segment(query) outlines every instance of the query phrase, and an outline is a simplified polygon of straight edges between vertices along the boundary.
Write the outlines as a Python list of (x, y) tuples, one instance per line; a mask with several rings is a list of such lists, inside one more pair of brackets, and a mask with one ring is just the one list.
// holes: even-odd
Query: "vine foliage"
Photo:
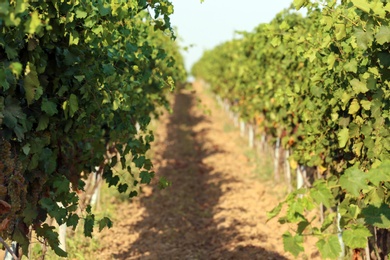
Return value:
[[(280, 13), (268, 24), (261, 24), (252, 32), (243, 34), (242, 38), (227, 42), (205, 53), (192, 70), (194, 75), (209, 82), (213, 91), (229, 102), (242, 118), (257, 125), (258, 133), (265, 133), (275, 138), (281, 138), (283, 147), (291, 151), (290, 166), (293, 170), (302, 165), (314, 169), (320, 177), (310, 186), (293, 191), (285, 200), (269, 213), (270, 219), (279, 215), (280, 223), (294, 223), (296, 228), (283, 235), (286, 250), (297, 256), (304, 251), (303, 242), (306, 235), (318, 237), (317, 246), (323, 258), (337, 258), (344, 253), (344, 247), (349, 248), (349, 254), (363, 254), (366, 247), (373, 258), (382, 259), (389, 253), (388, 243), (390, 223), (390, 109), (389, 104), (390, 90), (390, 5), (388, 1), (374, 0), (344, 0), (339, 3), (333, 0), (319, 1), (295, 0), (291, 8)], [(318, 221), (317, 217), (309, 218), (307, 212), (318, 212), (319, 207), (325, 207), (325, 221)], [(306, 7), (307, 13), (304, 17), (292, 10)]]
[[(0, 237), (17, 241), (23, 246), (23, 253), (27, 254), (29, 229), (33, 229), (38, 236), (45, 239), (59, 256), (67, 255), (59, 248), (57, 235), (53, 227), (45, 223), (48, 217), (54, 218), (59, 225), (64, 223), (75, 228), (82, 217), (84, 221), (85, 236), (92, 236), (92, 226), (97, 222), (100, 229), (112, 224), (107, 218), (96, 220), (89, 207), (82, 215), (76, 214), (78, 206), (78, 192), (83, 190), (84, 181), (95, 168), (103, 164), (107, 146), (117, 150), (121, 159), (104, 165), (103, 179), (111, 186), (116, 186), (120, 192), (126, 192), (131, 196), (137, 195), (135, 187), (141, 183), (149, 183), (154, 174), (151, 161), (144, 156), (153, 140), (153, 133), (146, 129), (158, 106), (168, 106), (166, 96), (176, 82), (184, 81), (186, 77), (182, 59), (176, 44), (172, 41), (175, 37), (168, 18), (173, 12), (173, 5), (168, 0), (97, 0), (93, 1), (75, 0), (70, 1), (58, 0), (5, 0), (0, 3), (0, 211)], [(134, 183), (125, 183), (113, 169), (117, 162), (134, 178)], [(131, 163), (141, 170), (138, 177), (134, 172)], [(141, 131), (136, 131), (138, 123)]]

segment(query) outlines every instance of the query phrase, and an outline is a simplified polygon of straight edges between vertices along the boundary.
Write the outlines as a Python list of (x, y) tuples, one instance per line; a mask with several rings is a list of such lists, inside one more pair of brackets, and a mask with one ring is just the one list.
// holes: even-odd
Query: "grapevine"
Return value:
[[(186, 74), (170, 22), (169, 17), (173, 12), (173, 5), (168, 0), (90, 1), (51, 1), (7, 0), (1, 4), (0, 19), (0, 148), (0, 199), (2, 212), (0, 220), (2, 238), (16, 241), (22, 245), (24, 255), (28, 253), (29, 228), (33, 229), (39, 237), (44, 238), (59, 256), (67, 255), (58, 246), (57, 233), (45, 222), (49, 216), (60, 225), (64, 223), (75, 228), (80, 220), (75, 214), (79, 203), (77, 193), (83, 190), (85, 180), (95, 167), (102, 164), (107, 147), (114, 147), (120, 155), (122, 167), (139, 183), (149, 183), (154, 174), (151, 162), (145, 155), (153, 139), (153, 133), (148, 131), (147, 127), (153, 115), (158, 115), (157, 108), (168, 105), (166, 96), (175, 84), (185, 80)], [(132, 196), (136, 195), (112, 170), (114, 162), (105, 166), (103, 176), (107, 183)], [(95, 222), (102, 228), (109, 223), (106, 219), (96, 220), (91, 211), (86, 213), (85, 235), (90, 236)], [(124, 158), (129, 158), (138, 168), (142, 169), (140, 179), (132, 174), (131, 163)], [(135, 127), (140, 124), (140, 131)]]
[[(288, 212), (279, 218), (280, 223), (296, 223), (296, 229), (283, 235), (286, 250), (297, 256), (304, 251), (303, 242), (306, 235), (317, 237), (317, 246), (323, 258), (336, 258), (343, 255), (345, 245), (350, 254), (355, 256), (367, 253), (374, 259), (383, 259), (389, 252), (385, 242), (390, 228), (389, 207), (390, 123), (389, 119), (390, 51), (390, 6), (386, 1), (374, 0), (345, 0), (339, 4), (332, 0), (318, 2), (303, 0), (295, 0), (293, 7), (280, 13), (269, 23), (260, 25), (252, 32), (245, 34), (243, 38), (229, 41), (206, 53), (192, 69), (194, 75), (210, 83), (212, 90), (230, 103), (243, 119), (249, 122), (257, 122), (257, 133), (270, 135), (275, 142), (280, 138), (284, 149), (291, 151), (290, 166), (294, 171), (301, 166), (309, 167), (320, 177), (309, 186), (294, 191), (269, 214), (270, 218), (280, 215), (284, 206)], [(323, 222), (308, 218), (306, 212), (315, 212), (324, 206), (325, 216)], [(308, 9), (305, 17), (291, 10), (303, 8)]]

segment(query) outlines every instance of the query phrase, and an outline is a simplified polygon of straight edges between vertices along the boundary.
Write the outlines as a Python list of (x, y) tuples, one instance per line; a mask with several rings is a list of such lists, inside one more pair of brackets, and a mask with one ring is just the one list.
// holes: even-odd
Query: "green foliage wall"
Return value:
[[(368, 237), (374, 236), (374, 229), (386, 230), (390, 228), (390, 192), (390, 102), (389, 98), (390, 80), (390, 5), (387, 1), (375, 0), (346, 0), (338, 4), (332, 0), (316, 2), (301, 0), (293, 2), (296, 8), (306, 7), (308, 11), (305, 18), (289, 9), (280, 13), (268, 24), (262, 24), (242, 38), (225, 43), (206, 53), (193, 68), (193, 74), (209, 82), (213, 90), (223, 98), (228, 100), (244, 119), (257, 124), (258, 132), (265, 132), (275, 138), (281, 138), (284, 148), (292, 151), (290, 162), (293, 169), (300, 165), (314, 167), (323, 176), (310, 187), (295, 191), (269, 215), (273, 217), (279, 213), (283, 204), (287, 204), (288, 212), (279, 221), (298, 224), (295, 233), (284, 234), (286, 249), (297, 255), (303, 251), (302, 243), (304, 235), (310, 234), (318, 237), (317, 245), (324, 258), (337, 258), (342, 251), (339, 242), (339, 237), (343, 238), (345, 245), (352, 249), (366, 248)], [(327, 209), (327, 218), (320, 227), (317, 222), (304, 216), (305, 211), (316, 209), (323, 204)], [(336, 222), (341, 223), (341, 229), (337, 231)], [(337, 221), (337, 214), (341, 215), (341, 220)]]
[[(65, 255), (58, 247), (58, 240), (53, 228), (43, 223), (48, 216), (55, 218), (58, 223), (76, 227), (79, 217), (75, 212), (78, 206), (78, 195), (68, 189), (82, 190), (84, 178), (97, 166), (102, 165), (107, 145), (115, 146), (121, 155), (123, 168), (130, 164), (123, 159), (130, 153), (137, 168), (142, 169), (139, 182), (148, 184), (153, 176), (151, 161), (144, 156), (154, 136), (146, 128), (158, 106), (167, 106), (166, 94), (173, 88), (174, 84), (185, 80), (186, 74), (177, 45), (172, 41), (174, 37), (168, 17), (173, 11), (173, 5), (167, 0), (96, 0), (92, 1), (76, 0), (67, 1), (61, 0), (5, 0), (0, 2), (0, 200), (1, 204), (0, 231), (2, 237), (12, 239), (21, 243), (26, 254), (28, 242), (27, 235), (29, 227), (33, 227), (39, 237), (46, 238), (58, 255)], [(117, 186), (120, 191), (134, 194), (111, 169), (110, 165), (106, 165), (103, 177), (110, 185)], [(91, 227), (95, 221), (90, 210), (85, 217), (85, 234), (91, 236)], [(136, 128), (137, 121), (144, 134), (138, 134)], [(104, 219), (99, 222), (101, 227), (110, 222)], [(127, 171), (132, 175), (130, 166)]]

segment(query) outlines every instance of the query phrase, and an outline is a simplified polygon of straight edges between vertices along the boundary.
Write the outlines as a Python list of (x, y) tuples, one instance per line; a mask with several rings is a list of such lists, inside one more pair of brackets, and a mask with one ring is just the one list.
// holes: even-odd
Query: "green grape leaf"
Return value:
[(365, 226), (361, 225), (352, 225), (347, 229), (343, 231), (342, 236), (345, 245), (353, 249), (356, 248), (365, 248), (367, 244), (367, 238), (373, 235), (370, 232)]
[(390, 41), (390, 28), (387, 26), (382, 25), (379, 30), (379, 31), (375, 36), (378, 43), (384, 45), (382, 44), (389, 43)]
[(352, 79), (350, 82), (351, 85), (355, 93), (355, 94), (364, 93), (368, 92), (370, 90), (368, 89), (366, 84), (362, 82), (357, 79)]
[(72, 31), (69, 35), (69, 45), (78, 45), (79, 43), (79, 39), (80, 41), (79, 35), (77, 31)]
[(11, 66), (9, 66), (13, 74), (18, 77), (21, 75), (23, 68), (21, 63), (17, 62), (14, 62), (9, 65)]
[(37, 128), (36, 127), (36, 131), (39, 131), (44, 130), (48, 127), (49, 123), (49, 117), (46, 115), (44, 114), (40, 116)]
[(359, 111), (360, 107), (359, 103), (357, 99), (353, 99), (349, 107), (348, 114), (354, 115), (355, 114)]
[(149, 184), (152, 178), (152, 174), (151, 176), (150, 172), (146, 171), (141, 171), (140, 173), (141, 183), (148, 184)]
[(390, 161), (388, 160), (383, 162), (377, 167), (378, 168), (372, 169), (367, 173), (367, 179), (376, 186), (379, 186), (381, 182), (390, 182)]
[(275, 47), (279, 46), (281, 44), (281, 40), (280, 37), (276, 36), (272, 39), (271, 44), (274, 48)]
[(161, 177), (160, 178), (158, 184), (158, 188), (160, 189), (164, 189), (172, 185), (172, 182), (168, 180), (163, 176)]
[(311, 190), (310, 188), (310, 195), (318, 204), (323, 203), (327, 208), (331, 208), (333, 199), (333, 196), (330, 189), (327, 186), (325, 181), (323, 180), (317, 180), (314, 184), (312, 188)]
[(268, 221), (273, 218), (279, 214), (282, 208), (283, 204), (281, 203), (278, 204), (278, 205), (269, 212), (267, 212), (267, 221)]
[(129, 193), (129, 197), (132, 198), (138, 196), (138, 192), (137, 191), (133, 191)]
[(92, 237), (93, 228), (95, 219), (94, 215), (89, 213), (84, 220), (84, 235), (87, 237)]
[(135, 163), (136, 167), (141, 168), (144, 164), (146, 159), (145, 156), (141, 156), (137, 158), (134, 158), (133, 161)]
[(339, 145), (340, 149), (341, 148), (345, 147), (349, 139), (349, 130), (348, 128), (344, 128), (337, 134)]
[(50, 174), (54, 172), (57, 166), (56, 154), (52, 152), (53, 151), (49, 148), (44, 148), (41, 153), (40, 157), (40, 161), (44, 162), (43, 163), (44, 168), (47, 174)]
[(302, 6), (306, 5), (307, 1), (308, 0), (295, 0), (293, 1), (294, 7), (297, 9), (295, 10), (299, 10)]
[(24, 222), (27, 224), (32, 224), (33, 220), (38, 216), (38, 212), (36, 207), (34, 206), (36, 205), (30, 205), (32, 204), (28, 203), (23, 211), (22, 216), (24, 218)]
[(106, 217), (102, 218), (102, 219), (98, 221), (99, 225), (99, 232), (101, 232), (105, 227), (110, 228), (111, 228), (113, 224), (111, 220), (109, 218)]
[(25, 229), (23, 227), (22, 230), (18, 227), (16, 227), (13, 232), (12, 239), (14, 241), (18, 242), (20, 245), (23, 251), (24, 252), (28, 252), (29, 248), (30, 241), (26, 235)]
[(359, 197), (360, 195), (360, 191), (364, 189), (368, 188), (367, 179), (367, 174), (359, 170), (357, 166), (353, 166), (355, 167), (348, 168), (340, 178), (340, 184), (342, 188), (355, 197)]
[(360, 103), (363, 108), (364, 109), (368, 111), (370, 110), (371, 106), (371, 102), (367, 100), (361, 100)]
[(86, 11), (82, 10), (79, 8), (78, 8), (75, 13), (76, 13), (76, 18), (82, 18), (80, 19), (85, 18), (86, 18), (88, 14)]
[(45, 237), (47, 240), (50, 246), (55, 252), (58, 256), (65, 257), (67, 256), (67, 253), (61, 249), (59, 247), (58, 233), (57, 233), (54, 231), (55, 227), (47, 225), (46, 223), (36, 229), (36, 232), (39, 237)]
[(368, 204), (374, 206), (380, 207), (384, 200), (386, 195), (384, 189), (381, 187), (372, 187), (366, 194), (364, 201)]
[(289, 252), (293, 254), (296, 258), (301, 252), (304, 252), (303, 243), (303, 236), (298, 235), (294, 236), (289, 232), (287, 232), (283, 234), (283, 240), (284, 250)]
[(42, 26), (42, 23), (40, 19), (37, 11), (30, 13), (30, 19), (27, 20), (25, 24), (25, 31), (30, 34), (39, 33)]
[(361, 29), (357, 29), (355, 34), (357, 39), (357, 44), (360, 49), (365, 50), (372, 46), (372, 41), (373, 43), (374, 38), (370, 30), (364, 31)]
[(371, 103), (371, 116), (374, 118), (379, 118), (381, 115), (381, 108), (383, 104), (380, 100), (373, 100)]
[(346, 31), (346, 27), (344, 23), (340, 24), (335, 24), (336, 41), (337, 40), (339, 41), (345, 38), (347, 36)]
[(389, 205), (383, 203), (380, 207), (375, 207), (377, 206), (370, 205), (362, 210), (362, 214), (367, 224), (372, 225), (379, 228), (388, 229), (390, 228), (390, 209)]
[(42, 101), (41, 108), (41, 110), (45, 112), (50, 116), (52, 116), (58, 113), (57, 107), (55, 103), (44, 98)]
[(352, 3), (358, 8), (364, 11), (364, 12), (369, 13), (370, 11), (370, 3), (368, 1), (364, 0), (351, 0)]
[(25, 120), (26, 116), (23, 112), (20, 106), (19, 101), (15, 99), (10, 96), (7, 96), (4, 103), (4, 108), (3, 112), (4, 118), (4, 124), (11, 129), (14, 129), (17, 125), (19, 119), (23, 120), (24, 118)]
[(340, 254), (342, 251), (339, 240), (337, 235), (331, 235), (326, 237), (319, 240), (316, 244), (320, 252), (323, 259), (328, 259), (326, 258), (335, 259), (340, 256)]
[(71, 117), (73, 117), (76, 111), (77, 112), (79, 108), (78, 102), (78, 99), (76, 95), (72, 94), (71, 93), (69, 100), (69, 112)]
[(23, 153), (26, 155), (28, 155), (30, 152), (31, 148), (31, 144), (30, 143), (26, 143), (28, 144), (25, 144), (22, 148)]
[(125, 193), (127, 190), (129, 186), (126, 184), (121, 184), (123, 183), (119, 184), (117, 188), (118, 192), (123, 193)]
[(9, 84), (7, 80), (6, 73), (6, 71), (2, 69), (0, 71), (0, 88), (2, 88), (4, 90), (8, 90), (9, 88)]
[(9, 1), (3, 1), (5, 2), (1, 2), (0, 5), (0, 14), (3, 15), (7, 15), (9, 12), (9, 8), (10, 6)]
[(28, 61), (25, 71), (24, 84), (25, 94), (28, 105), (32, 104), (34, 99), (36, 89), (40, 86), (40, 84), (35, 66), (29, 62)]
[(18, 53), (16, 49), (11, 47), (7, 45), (5, 47), (5, 51), (9, 60), (16, 59), (14, 58), (18, 57)]
[(76, 214), (71, 214), (68, 218), (66, 224), (69, 228), (70, 227), (72, 226), (74, 230), (76, 228), (79, 222), (80, 217)]
[(352, 72), (356, 73), (357, 72), (358, 64), (357, 60), (355, 59), (353, 59), (351, 60), (344, 65), (344, 69), (349, 72)]

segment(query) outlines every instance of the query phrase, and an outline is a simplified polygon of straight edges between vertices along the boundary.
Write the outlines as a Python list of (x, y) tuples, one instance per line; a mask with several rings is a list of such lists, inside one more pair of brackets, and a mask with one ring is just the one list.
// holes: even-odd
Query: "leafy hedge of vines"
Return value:
[[(57, 254), (64, 256), (65, 252), (58, 247), (58, 239), (53, 227), (43, 222), (50, 216), (60, 224), (76, 227), (81, 217), (85, 219), (84, 234), (91, 237), (93, 224), (97, 221), (89, 210), (82, 216), (75, 213), (78, 207), (78, 191), (83, 189), (84, 178), (104, 161), (107, 145), (114, 146), (120, 154), (122, 166), (134, 177), (134, 184), (125, 183), (110, 169), (115, 163), (105, 166), (103, 177), (109, 184), (115, 186), (122, 192), (127, 192), (132, 196), (137, 195), (133, 187), (141, 183), (149, 183), (153, 176), (152, 163), (144, 156), (153, 140), (153, 134), (146, 129), (158, 106), (167, 106), (166, 94), (173, 88), (175, 83), (184, 81), (186, 75), (178, 47), (172, 40), (174, 36), (168, 16), (173, 13), (173, 5), (168, 0), (96, 0), (92, 1), (78, 0), (5, 0), (0, 3), (0, 231), (1, 237), (14, 240), (20, 243), (27, 255), (28, 235), (30, 226), (39, 237), (45, 238)], [(129, 154), (136, 167), (141, 169), (139, 179), (134, 175), (127, 159)], [(98, 222), (100, 228), (110, 224), (109, 219), (103, 219)], [(136, 123), (140, 125), (141, 133), (136, 130)]]
[[(270, 218), (279, 215), (283, 206), (287, 205), (287, 212), (278, 219), (282, 223), (296, 223), (296, 229), (283, 234), (285, 248), (296, 256), (303, 252), (304, 236), (312, 235), (318, 238), (317, 246), (323, 258), (338, 258), (344, 250), (340, 245), (340, 241), (356, 255), (362, 253), (368, 242), (373, 257), (379, 258), (390, 252), (386, 244), (390, 222), (390, 27), (390, 3), (380, 0), (343, 0), (338, 4), (333, 0), (320, 1), (294, 0), (295, 9), (306, 7), (308, 14), (304, 17), (290, 9), (280, 13), (269, 24), (261, 24), (252, 32), (244, 34), (241, 38), (227, 42), (204, 54), (192, 70), (194, 75), (209, 82), (213, 91), (228, 100), (244, 119), (257, 125), (257, 130), (282, 140), (283, 147), (291, 151), (290, 165), (293, 170), (302, 165), (314, 168), (322, 176), (309, 187), (294, 191), (270, 213)], [(324, 222), (308, 218), (305, 212), (316, 210), (323, 204), (327, 210)], [(383, 240), (377, 241), (381, 232)]]

